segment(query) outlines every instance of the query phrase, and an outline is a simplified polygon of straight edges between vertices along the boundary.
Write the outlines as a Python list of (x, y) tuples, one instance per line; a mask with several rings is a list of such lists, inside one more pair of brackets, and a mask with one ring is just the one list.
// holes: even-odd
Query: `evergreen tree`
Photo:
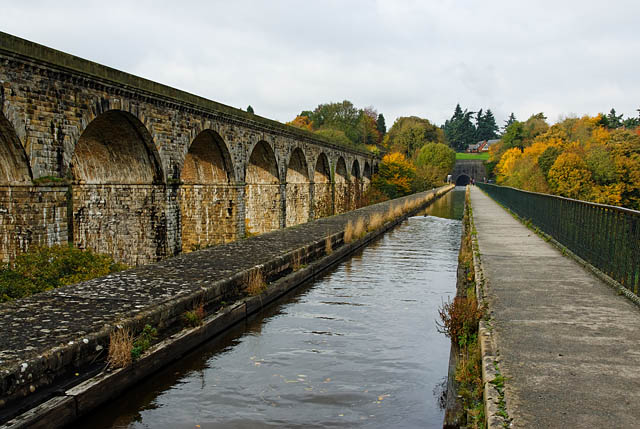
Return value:
[(471, 119), (475, 112), (467, 111), (466, 109), (463, 111), (458, 103), (450, 120), (445, 121), (443, 128), (446, 138), (450, 146), (457, 151), (462, 152), (471, 144), (475, 143), (476, 132), (476, 128)]
[(385, 119), (382, 113), (380, 113), (377, 118), (377, 120), (376, 124), (378, 132), (383, 136), (386, 134), (386, 128)]
[(503, 127), (503, 135), (505, 131), (506, 133), (507, 128), (515, 122), (517, 121), (513, 111), (505, 122), (505, 124)]
[(254, 114), (254, 110), (251, 105), (249, 105), (246, 110), (248, 113), (253, 114)]
[(476, 142), (477, 142), (498, 138), (498, 127), (495, 121), (493, 114), (490, 109), (486, 109), (488, 110), (483, 114), (481, 109), (476, 117), (476, 134), (475, 138)]

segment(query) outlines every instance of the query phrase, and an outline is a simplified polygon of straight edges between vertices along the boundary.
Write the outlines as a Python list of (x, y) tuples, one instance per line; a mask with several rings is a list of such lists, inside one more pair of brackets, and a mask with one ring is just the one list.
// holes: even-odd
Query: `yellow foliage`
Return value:
[(512, 174), (515, 163), (522, 155), (522, 151), (518, 148), (511, 148), (504, 153), (500, 159), (500, 161), (496, 167), (498, 183), (502, 183), (506, 177)]
[(295, 126), (295, 127), (309, 130), (310, 132), (312, 129), (313, 124), (312, 121), (306, 116), (297, 116), (293, 121), (287, 122), (287, 125)]
[(591, 193), (593, 186), (591, 173), (587, 167), (586, 163), (580, 156), (573, 152), (565, 152), (560, 154), (549, 171), (548, 176), (549, 185), (556, 194), (571, 198), (583, 198)]

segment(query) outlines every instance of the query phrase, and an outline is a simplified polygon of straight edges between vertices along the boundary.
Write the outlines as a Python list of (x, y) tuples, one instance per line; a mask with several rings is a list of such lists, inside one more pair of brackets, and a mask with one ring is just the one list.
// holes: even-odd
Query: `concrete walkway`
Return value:
[(640, 309), (555, 248), (520, 223), (477, 188), (473, 187), (471, 197), (475, 227), (486, 281), (485, 290), (491, 313), (494, 337), (500, 361), (499, 368), (505, 378), (505, 397), (509, 416), (513, 419), (512, 428), (640, 428)]

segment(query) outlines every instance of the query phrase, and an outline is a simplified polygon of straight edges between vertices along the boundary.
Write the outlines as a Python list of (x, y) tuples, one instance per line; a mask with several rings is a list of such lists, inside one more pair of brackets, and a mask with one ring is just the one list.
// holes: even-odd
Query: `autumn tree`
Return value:
[(426, 119), (412, 116), (410, 117), (401, 117), (397, 119), (383, 140), (383, 145), (391, 152), (399, 152), (403, 153), (408, 157), (413, 157), (418, 149), (419, 149), (425, 144), (431, 142), (444, 142), (444, 136), (442, 130)]
[(287, 125), (295, 126), (295, 127), (308, 130), (311, 131), (313, 127), (313, 124), (309, 117), (310, 116), (306, 116), (298, 115), (293, 121), (287, 122)]
[(445, 144), (441, 143), (426, 143), (418, 152), (415, 163), (416, 167), (416, 180), (413, 185), (414, 191), (420, 191), (434, 187), (443, 184), (447, 175), (453, 170), (456, 158), (455, 151)]
[(590, 194), (593, 185), (592, 176), (585, 161), (577, 154), (573, 152), (563, 152), (556, 160), (548, 173), (548, 180), (552, 191), (558, 195), (576, 199), (583, 199)]
[(411, 184), (415, 178), (415, 168), (406, 158), (403, 153), (393, 152), (384, 156), (381, 161), (378, 168), (378, 173), (374, 174), (372, 179), (371, 186), (381, 191), (391, 199), (410, 194), (412, 190)]

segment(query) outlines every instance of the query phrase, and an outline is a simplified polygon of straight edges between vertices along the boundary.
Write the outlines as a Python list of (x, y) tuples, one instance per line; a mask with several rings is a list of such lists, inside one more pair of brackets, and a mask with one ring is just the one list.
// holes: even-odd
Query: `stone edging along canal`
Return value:
[[(75, 285), (50, 291), (0, 306), (0, 327), (3, 333), (0, 340), (0, 429), (17, 428), (58, 427), (73, 421), (194, 348), (249, 316), (294, 288), (319, 274), (345, 257), (379, 237), (454, 187), (450, 185), (433, 190), (365, 207), (340, 215), (183, 255), (153, 264)], [(104, 363), (110, 335), (118, 325), (139, 333), (147, 323), (158, 329), (160, 340), (137, 360), (124, 368), (106, 370)], [(348, 223), (384, 216), (390, 208), (405, 207), (401, 215), (346, 244), (343, 233)], [(250, 273), (260, 270), (268, 282), (268, 288), (258, 296), (247, 296), (244, 292)], [(200, 326), (184, 328), (184, 314), (202, 304), (207, 312)], [(327, 252), (327, 241), (331, 242), (332, 251)]]

